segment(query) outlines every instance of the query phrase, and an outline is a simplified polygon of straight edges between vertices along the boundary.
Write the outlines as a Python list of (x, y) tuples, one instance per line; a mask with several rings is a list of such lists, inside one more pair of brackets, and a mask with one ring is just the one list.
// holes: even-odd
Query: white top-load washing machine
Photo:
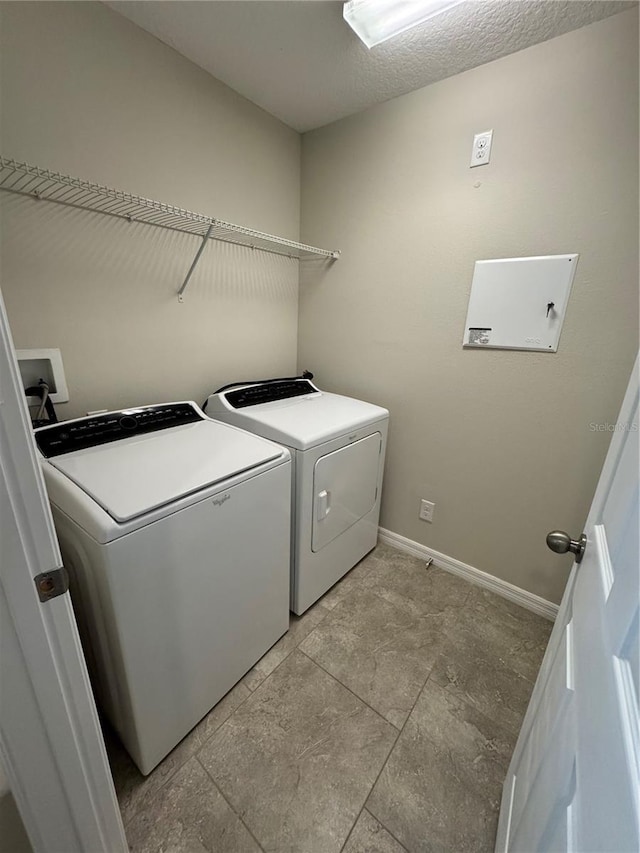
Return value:
[(35, 434), (65, 565), (70, 573), (72, 596), (93, 684), (100, 705), (143, 774), (147, 774), (288, 629), (290, 538), (290, 456), (286, 449), (231, 426), (207, 419), (193, 402), (182, 402), (131, 409), (66, 422), (37, 430)]
[(300, 615), (376, 545), (389, 412), (384, 408), (344, 396), (322, 392), (305, 377), (226, 387), (208, 398), (205, 407), (207, 414), (287, 446), (293, 456), (291, 610)]

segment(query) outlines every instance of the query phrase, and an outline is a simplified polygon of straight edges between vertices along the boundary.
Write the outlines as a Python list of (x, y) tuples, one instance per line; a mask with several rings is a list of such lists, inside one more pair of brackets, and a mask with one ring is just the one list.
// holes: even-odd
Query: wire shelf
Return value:
[(179, 292), (180, 299), (208, 240), (212, 239), (298, 259), (318, 257), (334, 260), (340, 256), (339, 251), (323, 249), (276, 236), (170, 205), (24, 163), (0, 155), (0, 190), (120, 218), (132, 222), (139, 222), (200, 237), (203, 241)]

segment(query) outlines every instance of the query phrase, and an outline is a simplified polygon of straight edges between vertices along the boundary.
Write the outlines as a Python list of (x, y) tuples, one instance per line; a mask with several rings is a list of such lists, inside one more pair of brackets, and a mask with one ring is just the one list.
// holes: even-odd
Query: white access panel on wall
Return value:
[(560, 255), (476, 261), (462, 346), (477, 348), (500, 348), (556, 352), (577, 264), (579, 254)]

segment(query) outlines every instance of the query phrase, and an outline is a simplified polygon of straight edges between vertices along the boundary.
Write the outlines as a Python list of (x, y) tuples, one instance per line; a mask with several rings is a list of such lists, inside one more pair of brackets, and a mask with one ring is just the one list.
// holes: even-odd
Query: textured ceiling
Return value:
[(107, 4), (259, 106), (300, 132), (312, 129), (368, 107), (602, 19), (637, 4), (612, 0), (470, 0), (390, 41), (368, 50), (342, 19), (342, 3), (319, 0), (230, 0), (199, 2), (188, 0), (127, 0)]

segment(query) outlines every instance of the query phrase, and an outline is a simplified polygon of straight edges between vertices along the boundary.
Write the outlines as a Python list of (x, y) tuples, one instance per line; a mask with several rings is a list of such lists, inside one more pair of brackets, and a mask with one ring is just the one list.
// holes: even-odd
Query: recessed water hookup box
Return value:
[[(24, 389), (37, 385), (42, 378), (49, 386), (49, 397), (53, 403), (63, 403), (68, 401), (69, 397), (61, 354), (59, 348), (43, 348), (41, 349), (20, 349), (16, 350), (18, 365)], [(27, 398), (28, 406), (40, 404), (40, 398), (32, 396)]]

